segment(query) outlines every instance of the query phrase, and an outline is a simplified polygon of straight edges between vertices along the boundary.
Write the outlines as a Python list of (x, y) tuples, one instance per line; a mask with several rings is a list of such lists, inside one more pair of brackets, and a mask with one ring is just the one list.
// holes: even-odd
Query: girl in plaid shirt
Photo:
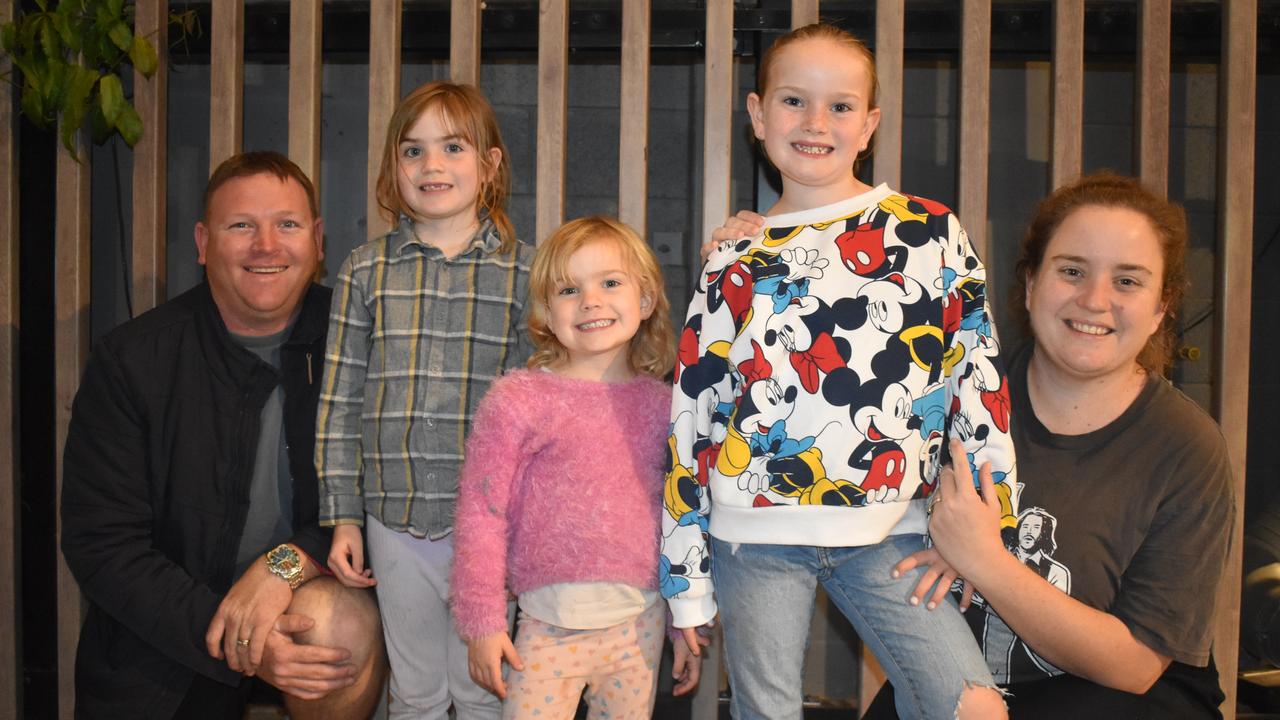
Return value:
[[(321, 523), (335, 528), (329, 563), (339, 580), (354, 587), (376, 586), (391, 668), (391, 717), (444, 717), (451, 703), (460, 718), (499, 717), (499, 699), (470, 681), (466, 648), (449, 622), (448, 577), (453, 551), (451, 532), (465, 437), (474, 409), (492, 381), (506, 369), (523, 365), (530, 351), (520, 327), (533, 249), (517, 241), (504, 208), (510, 186), (510, 168), (492, 108), (475, 87), (432, 81), (404, 97), (389, 123), (376, 197), (395, 229), (355, 249), (340, 270), (335, 286), (319, 412), (316, 449), (321, 489)], [(369, 544), (367, 561), (362, 526)]]

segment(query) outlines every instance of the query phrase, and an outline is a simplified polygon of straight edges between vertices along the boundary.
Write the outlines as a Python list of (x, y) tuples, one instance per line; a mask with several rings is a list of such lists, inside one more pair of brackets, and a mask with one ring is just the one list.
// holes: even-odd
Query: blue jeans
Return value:
[(712, 573), (725, 640), (724, 650), (732, 692), (731, 712), (739, 720), (801, 718), (803, 664), (818, 581), (875, 655), (895, 688), (898, 713), (903, 720), (953, 718), (961, 692), (969, 685), (995, 686), (975, 639), (952, 598), (932, 611), (906, 602), (924, 569), (891, 578), (891, 568), (900, 560), (924, 547), (923, 535), (892, 535), (877, 545), (845, 548), (728, 543), (712, 538)]

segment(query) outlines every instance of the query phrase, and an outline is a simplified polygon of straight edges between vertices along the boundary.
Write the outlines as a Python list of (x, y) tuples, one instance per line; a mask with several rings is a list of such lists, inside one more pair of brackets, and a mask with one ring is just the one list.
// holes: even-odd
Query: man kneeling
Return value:
[(345, 588), (325, 574), (330, 535), (318, 525), (318, 484), (313, 462), (315, 424), (331, 291), (312, 282), (321, 261), (323, 230), (312, 183), (296, 165), (275, 152), (234, 155), (214, 171), (204, 195), (204, 219), (195, 226), (195, 241), (206, 282), (108, 333), (94, 349), (75, 400), (65, 449), (62, 509), (62, 550), (89, 603), (76, 660), (76, 718), (241, 718), (256, 676), (282, 690), (291, 717), (360, 718), (373, 713), (385, 670), (382, 635), (372, 592)]

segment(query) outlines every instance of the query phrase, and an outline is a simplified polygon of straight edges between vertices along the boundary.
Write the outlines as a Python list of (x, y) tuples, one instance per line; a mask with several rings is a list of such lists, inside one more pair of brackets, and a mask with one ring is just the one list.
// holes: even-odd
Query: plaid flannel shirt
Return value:
[(321, 525), (362, 524), (366, 512), (390, 528), (437, 539), (450, 533), (466, 436), (473, 413), (491, 382), (507, 368), (522, 367), (531, 350), (522, 324), (533, 247), (518, 242), (513, 253), (499, 254), (500, 239), (491, 221), (484, 220), (469, 247), (451, 259), (416, 238), (409, 220), (403, 217), (395, 230), (352, 251), (335, 282), (317, 424), (316, 459), (320, 480)]

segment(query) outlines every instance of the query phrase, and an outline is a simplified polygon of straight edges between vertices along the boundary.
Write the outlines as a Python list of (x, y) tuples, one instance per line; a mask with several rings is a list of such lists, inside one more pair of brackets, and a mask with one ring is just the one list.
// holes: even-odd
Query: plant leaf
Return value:
[(39, 34), (41, 46), (45, 54), (51, 58), (60, 57), (59, 39), (51, 16), (47, 14), (43, 14), (37, 20), (40, 24), (40, 29)]
[(82, 104), (79, 118), (74, 118), (70, 110), (63, 113), (59, 129), (63, 145), (70, 156), (78, 161), (76, 150), (76, 133), (83, 122), (84, 112)]
[(79, 35), (72, 31), (71, 21), (67, 16), (65, 12), (61, 12), (62, 7), (60, 4), (58, 12), (53, 13), (51, 21), (61, 40), (63, 45), (68, 48), (74, 53), (79, 52), (79, 48), (81, 44)]
[(108, 35), (113, 44), (122, 51), (128, 52), (132, 46), (133, 34), (127, 24), (122, 21), (116, 21), (109, 30)]
[(11, 22), (5, 23), (0, 27), (0, 44), (6, 53), (11, 55), (16, 54), (15, 51), (18, 37), (17, 28), (15, 24)]
[(63, 107), (66, 98), (73, 88), (75, 77), (74, 71), (82, 68), (78, 66), (70, 66), (58, 59), (52, 57), (47, 64), (44, 76), (44, 90), (46, 108), (53, 112)]
[(122, 107), (115, 126), (127, 144), (133, 148), (143, 135), (143, 125), (140, 117), (134, 107), (127, 100)]
[(92, 138), (94, 143), (101, 144), (105, 142), (115, 130), (109, 127), (102, 115), (101, 108), (97, 105), (93, 105), (90, 110), (89, 124)]
[(112, 14), (119, 16), (122, 14), (124, 5), (124, 0), (108, 0), (108, 7)]
[(151, 77), (156, 71), (158, 64), (157, 54), (151, 43), (141, 36), (135, 34), (129, 54), (132, 62), (136, 70), (146, 77)]
[(24, 86), (21, 98), (21, 107), (24, 115), (36, 125), (41, 128), (48, 128), (48, 122), (44, 112), (43, 97), (40, 91), (29, 82)]
[(104, 117), (109, 126), (116, 127), (122, 108), (126, 104), (120, 77), (114, 73), (110, 73), (101, 77), (98, 83), (100, 103)]

